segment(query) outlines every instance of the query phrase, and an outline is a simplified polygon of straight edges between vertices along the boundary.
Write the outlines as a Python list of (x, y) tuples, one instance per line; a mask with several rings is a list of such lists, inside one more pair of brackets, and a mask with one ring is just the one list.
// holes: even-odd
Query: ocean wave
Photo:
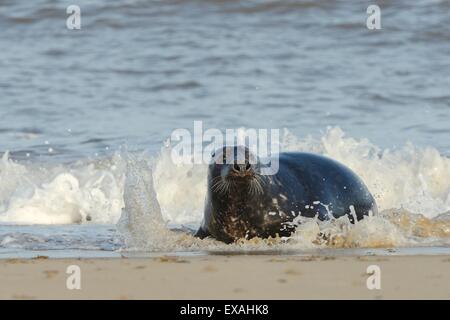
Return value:
[[(329, 128), (321, 138), (310, 137), (300, 138), (285, 129), (281, 144), (281, 151), (297, 151), (318, 153), (334, 159), (346, 165), (358, 174), (363, 180), (376, 199), (380, 211), (395, 208), (403, 208), (413, 213), (421, 213), (426, 217), (431, 218), (450, 210), (450, 159), (442, 155), (434, 147), (419, 148), (410, 143), (396, 150), (382, 149), (365, 139), (358, 140), (347, 136), (340, 128)], [(196, 223), (201, 219), (203, 212), (203, 203), (206, 192), (206, 166), (174, 165), (170, 158), (170, 146), (163, 147), (155, 165), (153, 174), (155, 187), (164, 217), (174, 224), (187, 223)]]
[[(170, 160), (170, 146), (163, 147), (153, 166), (146, 166), (147, 178), (136, 172), (132, 176), (141, 177), (138, 183), (135, 178), (125, 198), (125, 218), (119, 226), (126, 239), (128, 249), (161, 251), (209, 250), (213, 251), (272, 250), (287, 250), (310, 249), (327, 247), (340, 248), (422, 246), (448, 246), (450, 242), (450, 196), (450, 159), (441, 155), (434, 148), (419, 148), (409, 144), (397, 150), (383, 150), (364, 139), (358, 140), (347, 137), (340, 128), (330, 128), (321, 138), (298, 138), (286, 130), (282, 140), (282, 151), (303, 151), (319, 153), (333, 158), (347, 165), (361, 176), (377, 199), (380, 215), (367, 218), (355, 224), (351, 224), (347, 217), (326, 221), (305, 218), (300, 220), (296, 233), (287, 239), (280, 238), (243, 240), (231, 245), (227, 245), (211, 239), (201, 240), (194, 237), (184, 229), (170, 230), (170, 226), (175, 227), (184, 224), (193, 231), (201, 220), (206, 189), (206, 166), (174, 165)], [(141, 201), (135, 197), (144, 195), (144, 199), (158, 199), (158, 201)], [(133, 166), (134, 170), (140, 171), (137, 166)], [(153, 175), (147, 174), (153, 168)]]
[(65, 224), (90, 222), (101, 223), (114, 223), (119, 219), (123, 205), (123, 183), (125, 170), (119, 167), (123, 162), (117, 159), (121, 155), (116, 155), (112, 159), (91, 163), (77, 163), (69, 166), (65, 165), (55, 165), (21, 164), (10, 159), (6, 152), (0, 162), (0, 223), (27, 224)]
[(319, 247), (384, 247), (433, 244), (448, 245), (450, 233), (450, 160), (432, 147), (420, 148), (410, 143), (396, 150), (382, 149), (367, 140), (347, 137), (340, 128), (330, 128), (320, 137), (297, 137), (285, 129), (281, 143), (281, 151), (300, 151), (317, 153), (336, 159), (354, 170), (363, 180), (376, 198), (381, 214), (352, 225), (344, 218), (323, 222), (312, 219), (302, 220), (296, 233), (288, 239), (257, 239), (247, 240), (228, 246), (213, 240), (201, 240), (193, 237), (190, 231), (195, 230), (201, 221), (206, 190), (206, 165), (176, 165), (170, 160), (171, 148), (169, 144), (163, 146), (158, 154), (153, 156), (146, 153), (133, 154), (123, 151), (108, 159), (64, 165), (21, 163), (11, 160), (7, 152), (0, 162), (0, 224), (74, 224), (99, 223), (116, 224), (126, 240), (126, 248), (138, 248), (148, 250), (206, 250)]

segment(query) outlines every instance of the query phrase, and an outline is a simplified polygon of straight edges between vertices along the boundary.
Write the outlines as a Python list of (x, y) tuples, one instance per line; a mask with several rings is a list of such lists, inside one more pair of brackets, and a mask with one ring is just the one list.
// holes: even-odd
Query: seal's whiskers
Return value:
[(221, 175), (217, 177), (215, 177), (212, 181), (212, 190), (215, 192), (222, 194), (224, 194), (228, 192), (230, 188), (230, 183), (226, 179), (222, 179)]
[(251, 181), (250, 179), (249, 190), (249, 194), (252, 196), (260, 195), (264, 193), (264, 190), (262, 184), (264, 183), (260, 176), (256, 175), (252, 177)]

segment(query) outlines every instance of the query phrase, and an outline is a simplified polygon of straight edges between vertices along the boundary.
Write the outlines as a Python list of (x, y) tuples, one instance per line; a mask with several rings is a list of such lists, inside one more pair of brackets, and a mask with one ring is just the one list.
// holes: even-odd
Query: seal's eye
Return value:
[(233, 169), (238, 172), (240, 172), (240, 168), (239, 164), (234, 163), (236, 164), (233, 165)]
[(246, 169), (247, 171), (251, 169), (251, 166), (249, 162), (247, 162), (246, 165)]

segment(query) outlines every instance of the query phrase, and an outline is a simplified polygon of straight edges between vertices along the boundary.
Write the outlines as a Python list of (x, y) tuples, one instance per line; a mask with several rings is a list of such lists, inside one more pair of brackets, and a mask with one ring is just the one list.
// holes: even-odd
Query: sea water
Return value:
[[(449, 1), (379, 1), (382, 14), (382, 30), (367, 30), (366, 25), (368, 2), (319, 0), (253, 1), (186, 0), (148, 1), (77, 1), (82, 17), (81, 30), (68, 30), (66, 9), (73, 1), (39, 1), (0, 1), (0, 257), (45, 255), (68, 256), (118, 256), (126, 254), (240, 252), (320, 253), (373, 252), (448, 253), (450, 245), (450, 55)], [(201, 222), (206, 189), (206, 165), (174, 165), (170, 156), (172, 145), (165, 141), (176, 128), (192, 129), (195, 120), (203, 121), (205, 128), (276, 128), (281, 130), (281, 151), (305, 151), (323, 154), (343, 163), (360, 175), (376, 199), (381, 214), (353, 225), (345, 219), (322, 222), (311, 219), (302, 221), (296, 233), (288, 239), (250, 240), (227, 245), (211, 240), (198, 240), (190, 234)]]

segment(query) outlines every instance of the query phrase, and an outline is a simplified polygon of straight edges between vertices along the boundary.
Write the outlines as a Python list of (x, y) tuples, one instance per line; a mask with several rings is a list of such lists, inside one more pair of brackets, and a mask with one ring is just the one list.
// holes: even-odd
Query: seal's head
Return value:
[(213, 155), (213, 159), (209, 166), (208, 179), (208, 191), (205, 206), (205, 216), (197, 235), (201, 237), (210, 236), (223, 242), (230, 243), (240, 239), (253, 237), (261, 233), (259, 226), (264, 224), (261, 220), (265, 216), (260, 212), (266, 208), (267, 192), (265, 178), (260, 173), (260, 163), (258, 158), (252, 154), (248, 148), (239, 146), (219, 148)]
[(210, 189), (212, 192), (222, 196), (227, 195), (238, 194), (245, 197), (254, 196), (263, 193), (263, 180), (260, 174), (260, 166), (257, 157), (251, 153), (248, 148), (241, 146), (234, 146), (232, 147), (224, 147), (214, 152), (212, 156), (213, 160), (209, 166)]

